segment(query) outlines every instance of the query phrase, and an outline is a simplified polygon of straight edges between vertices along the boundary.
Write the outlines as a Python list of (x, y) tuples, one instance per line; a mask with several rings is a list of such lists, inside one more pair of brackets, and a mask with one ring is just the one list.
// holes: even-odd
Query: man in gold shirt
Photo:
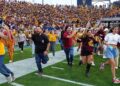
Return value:
[(55, 55), (55, 49), (57, 38), (57, 33), (56, 35), (53, 29), (48, 35), (48, 36), (50, 43), (50, 51), (52, 51), (53, 55), (54, 57)]
[[(9, 83), (15, 80), (14, 75), (13, 71), (12, 73), (11, 71), (12, 70), (10, 70), (5, 66), (4, 61), (5, 49), (4, 50), (5, 45), (4, 47), (4, 41), (8, 39), (7, 35), (6, 37), (1, 31), (0, 33), (0, 73), (4, 75), (6, 78), (8, 82)], [(6, 26), (4, 26), (4, 30), (5, 28), (8, 32), (8, 27)]]

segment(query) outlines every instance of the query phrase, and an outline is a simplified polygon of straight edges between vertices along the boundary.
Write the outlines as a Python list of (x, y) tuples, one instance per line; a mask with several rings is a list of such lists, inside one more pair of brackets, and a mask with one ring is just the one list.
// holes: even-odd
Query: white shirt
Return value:
[(18, 42), (21, 42), (26, 40), (26, 38), (25, 34), (19, 34), (18, 37)]
[(117, 34), (110, 33), (106, 35), (104, 40), (108, 43), (106, 44), (112, 44), (117, 45), (118, 41), (120, 44), (120, 35), (118, 34)]

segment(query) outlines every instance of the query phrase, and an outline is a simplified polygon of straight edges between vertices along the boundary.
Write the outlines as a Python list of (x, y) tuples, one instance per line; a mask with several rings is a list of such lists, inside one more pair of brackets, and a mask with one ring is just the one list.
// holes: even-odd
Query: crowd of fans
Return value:
[(98, 20), (105, 17), (110, 17), (115, 16), (119, 14), (120, 14), (120, 8), (118, 7), (105, 8), (101, 6), (102, 7), (92, 7), (90, 8), (81, 6), (79, 7), (71, 6), (67, 6), (57, 5), (59, 6), (48, 5), (34, 4), (26, 2), (13, 2), (9, 3), (1, 2), (1, 3), (3, 6), (1, 8), (2, 11), (0, 11), (1, 16), (4, 20), (4, 21), (10, 25), (13, 30), (13, 28), (18, 29), (30, 29), (34, 26), (41, 26), (45, 29), (48, 28), (50, 29), (54, 28), (58, 29), (63, 27), (65, 23), (73, 24), (73, 23), (78, 27), (85, 27), (88, 21), (91, 21), (91, 25), (94, 26), (97, 20)]

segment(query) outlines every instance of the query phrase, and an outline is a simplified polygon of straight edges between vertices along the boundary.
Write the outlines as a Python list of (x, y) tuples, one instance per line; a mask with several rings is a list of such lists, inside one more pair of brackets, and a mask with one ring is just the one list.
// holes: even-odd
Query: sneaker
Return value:
[(70, 62), (69, 65), (71, 68), (73, 66), (72, 62)]
[(103, 70), (105, 66), (104, 63), (101, 63), (100, 68), (100, 70)]
[(118, 69), (118, 67), (115, 67), (115, 69)]
[(12, 81), (15, 81), (16, 77), (15, 79), (14, 75), (11, 75)]
[(81, 66), (82, 65), (82, 61), (79, 61), (79, 64), (77, 65)]
[(11, 75), (7, 77), (6, 78), (7, 82), (10, 83), (12, 82), (12, 78)]
[(9, 63), (13, 63), (13, 61), (11, 60), (9, 60)]
[(23, 53), (23, 51), (20, 52)]
[(99, 52), (96, 54), (100, 56), (100, 52)]
[(36, 72), (35, 75), (40, 76), (44, 75), (43, 74), (42, 72)]
[(85, 75), (86, 77), (90, 77), (90, 73), (88, 72), (86, 72)]
[(94, 66), (95, 66), (95, 63), (93, 61), (91, 65)]
[(35, 54), (32, 54), (32, 57), (35, 57)]
[(114, 79), (111, 81), (115, 84), (119, 84), (120, 82), (120, 81), (117, 77), (116, 79)]

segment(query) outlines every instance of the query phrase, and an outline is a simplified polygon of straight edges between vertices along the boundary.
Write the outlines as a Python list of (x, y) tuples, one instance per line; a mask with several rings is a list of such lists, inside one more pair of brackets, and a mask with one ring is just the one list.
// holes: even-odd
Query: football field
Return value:
[[(60, 61), (57, 62), (56, 60), (63, 57), (65, 57), (65, 55), (58, 55), (58, 58), (57, 57), (57, 53), (54, 61), (57, 63), (49, 65), (44, 68), (44, 75), (42, 76), (38, 76), (34, 74), (36, 72), (34, 71), (33, 71), (30, 73), (24, 75), (16, 79), (14, 83), (8, 84), (9, 83), (0, 84), (0, 86), (120, 86), (118, 83), (118, 85), (114, 85), (111, 81), (112, 75), (111, 76), (111, 71), (109, 65), (106, 65), (105, 69), (103, 71), (99, 70), (99, 67), (100, 63), (106, 61), (100, 56), (95, 55), (95, 63), (96, 65), (92, 67), (90, 73), (91, 71), (90, 76), (89, 78), (85, 76), (85, 65), (81, 65), (81, 66), (78, 65), (79, 61), (79, 55), (76, 55), (74, 58), (74, 63), (72, 67), (68, 66), (66, 62), (65, 58)], [(27, 49), (24, 51), (28, 53), (22, 55), (25, 56), (28, 60), (27, 56), (29, 57), (29, 56), (30, 49)], [(118, 69), (117, 72), (117, 76), (120, 77), (120, 69)], [(21, 55), (17, 50), (17, 52), (19, 56)], [(31, 70), (33, 64), (31, 62)], [(50, 60), (55, 58), (50, 57)], [(17, 70), (20, 72), (22, 72), (22, 70)], [(62, 53), (64, 53), (63, 51)]]

